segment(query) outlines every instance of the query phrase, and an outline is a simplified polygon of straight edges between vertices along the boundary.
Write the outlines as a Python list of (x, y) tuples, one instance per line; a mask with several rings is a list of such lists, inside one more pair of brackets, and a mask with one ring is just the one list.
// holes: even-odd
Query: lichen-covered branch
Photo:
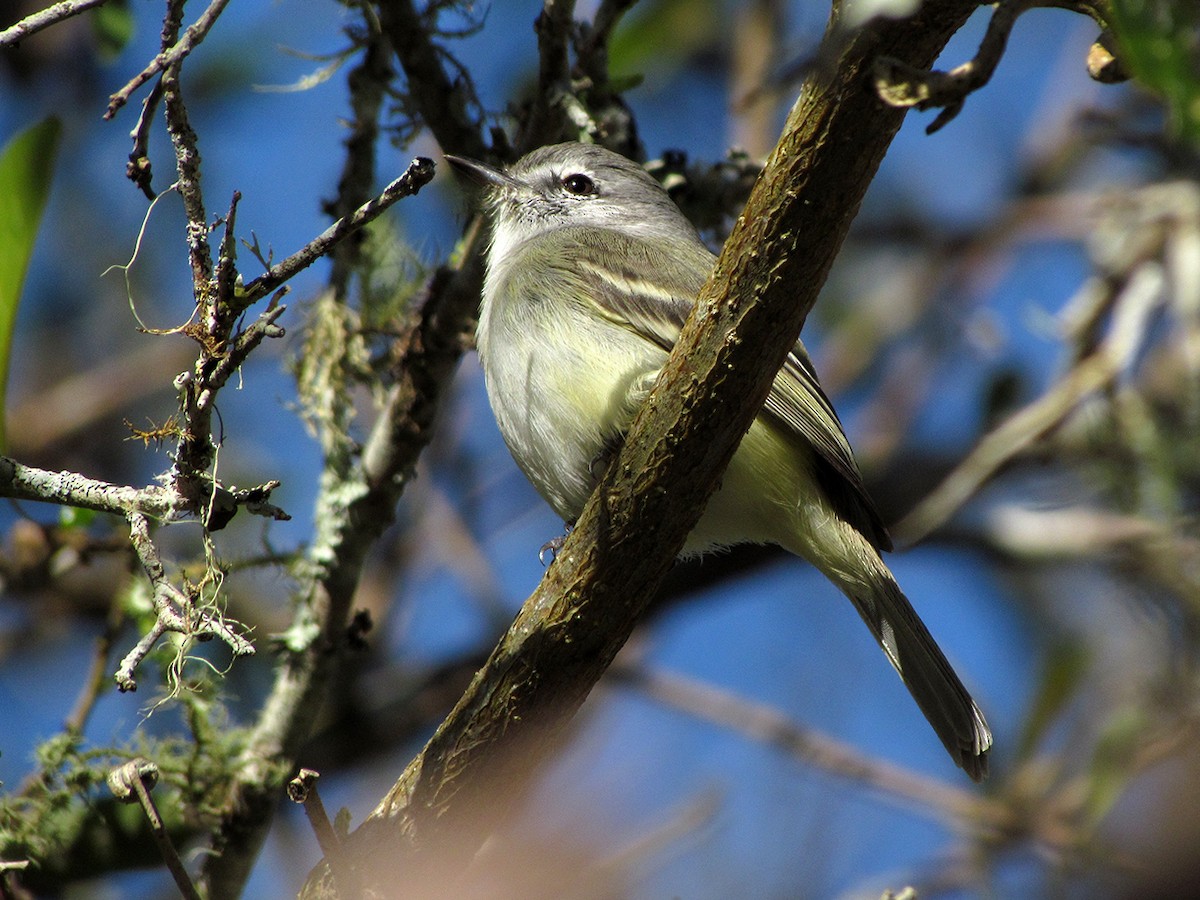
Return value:
[(101, 5), (108, 0), (62, 0), (19, 21), (0, 32), (0, 47), (17, 44), (25, 38), (69, 18)]
[(167, 489), (157, 486), (141, 488), (113, 484), (89, 478), (71, 471), (50, 471), (24, 465), (6, 457), (0, 457), (0, 496), (20, 500), (49, 502), (124, 516), (133, 511), (164, 520), (171, 520), (182, 512), (178, 498)]

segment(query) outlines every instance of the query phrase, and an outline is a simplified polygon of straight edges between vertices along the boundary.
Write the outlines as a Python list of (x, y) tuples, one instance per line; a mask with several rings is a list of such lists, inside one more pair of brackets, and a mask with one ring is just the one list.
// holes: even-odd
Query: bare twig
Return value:
[(986, 32), (975, 57), (948, 72), (919, 69), (894, 58), (882, 56), (875, 61), (875, 87), (881, 99), (892, 106), (925, 109), (940, 107), (941, 111), (927, 127), (926, 132), (931, 135), (956, 117), (961, 110), (967, 96), (988, 83), (1004, 53), (1009, 35), (1017, 19), (1029, 9), (1051, 7), (1073, 10), (1089, 16), (1104, 24), (1096, 4), (1077, 0), (1005, 0), (996, 5)]
[(109, 120), (124, 106), (135, 91), (155, 76), (166, 71), (180, 62), (202, 42), (230, 0), (212, 0), (209, 6), (194, 24), (188, 27), (179, 41), (169, 48), (165, 49), (156, 56), (147, 67), (111, 97), (104, 118)]
[(327, 856), (335, 854), (338, 848), (339, 841), (333, 829), (317, 788), (319, 773), (312, 769), (304, 768), (288, 784), (287, 792), (290, 800), (302, 805), (322, 851)]
[(136, 124), (130, 133), (133, 143), (126, 169), (126, 174), (152, 203), (156, 198), (152, 185), (152, 165), (149, 158), (149, 137), (154, 115), (162, 98), (164, 87), (161, 78), (149, 92), (145, 98)]
[(29, 16), (0, 32), (0, 47), (16, 44), (25, 38), (57, 23), (103, 4), (107, 0), (63, 0)]
[(376, 198), (363, 205), (350, 216), (340, 219), (300, 250), (270, 268), (267, 272), (246, 284), (238, 299), (238, 305), (243, 308), (263, 297), (323, 256), (339, 242), (380, 215), (398, 200), (416, 193), (433, 178), (435, 170), (433, 160), (418, 156), (410, 164), (405, 173), (395, 180)]
[(111, 791), (119, 801), (127, 803), (137, 802), (141, 804), (150, 826), (151, 832), (166, 865), (185, 900), (201, 900), (200, 895), (193, 884), (172, 841), (150, 793), (158, 778), (158, 768), (152, 761), (137, 757), (110, 772), (107, 779)]

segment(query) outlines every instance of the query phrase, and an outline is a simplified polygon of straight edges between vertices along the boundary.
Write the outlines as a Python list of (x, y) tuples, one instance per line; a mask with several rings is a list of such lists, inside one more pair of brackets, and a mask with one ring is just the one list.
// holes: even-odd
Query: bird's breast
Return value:
[(485, 300), (481, 313), (477, 341), (489, 399), (502, 435), (514, 458), (541, 495), (567, 522), (576, 519), (594, 486), (599, 469), (595, 465), (607, 446), (626, 429), (637, 406), (630, 393), (655, 368), (649, 343), (598, 317), (590, 317), (573, 303), (502, 295)]

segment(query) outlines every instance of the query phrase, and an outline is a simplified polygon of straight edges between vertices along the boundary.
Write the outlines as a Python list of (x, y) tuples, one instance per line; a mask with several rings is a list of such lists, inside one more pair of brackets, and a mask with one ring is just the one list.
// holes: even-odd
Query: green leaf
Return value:
[(22, 288), (51, 183), (55, 155), (62, 126), (57, 118), (49, 117), (13, 137), (0, 151), (0, 449), (5, 445), (4, 415), (12, 335)]
[(61, 527), (69, 529), (86, 529), (93, 523), (98, 514), (95, 510), (66, 506), (59, 508), (59, 523)]
[(680, 66), (692, 55), (720, 45), (726, 37), (720, 29), (721, 16), (717, 14), (717, 0), (650, 0), (635, 7), (628, 18), (624, 19), (616, 30), (610, 43), (609, 60), (611, 72), (619, 76), (650, 70), (659, 71)]
[(1112, 0), (1111, 9), (1113, 31), (1119, 43), (1122, 60), (1139, 83), (1162, 96), (1168, 105), (1171, 132), (1176, 137), (1200, 148), (1200, 5), (1194, 0)]
[(135, 28), (135, 21), (128, 4), (125, 0), (110, 0), (94, 10), (91, 20), (93, 32), (97, 42), (99, 56), (102, 60), (111, 61), (123, 50), (133, 36)]

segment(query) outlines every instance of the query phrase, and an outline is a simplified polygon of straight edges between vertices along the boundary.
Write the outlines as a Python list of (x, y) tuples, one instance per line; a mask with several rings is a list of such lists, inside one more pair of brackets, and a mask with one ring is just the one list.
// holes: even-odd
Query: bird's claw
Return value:
[[(567, 538), (571, 532), (573, 526), (567, 523), (565, 533), (551, 539), (541, 546), (539, 553), (539, 560), (544, 567), (547, 566), (555, 560), (558, 552), (565, 543)], [(549, 551), (550, 559), (547, 563), (546, 555)]]

